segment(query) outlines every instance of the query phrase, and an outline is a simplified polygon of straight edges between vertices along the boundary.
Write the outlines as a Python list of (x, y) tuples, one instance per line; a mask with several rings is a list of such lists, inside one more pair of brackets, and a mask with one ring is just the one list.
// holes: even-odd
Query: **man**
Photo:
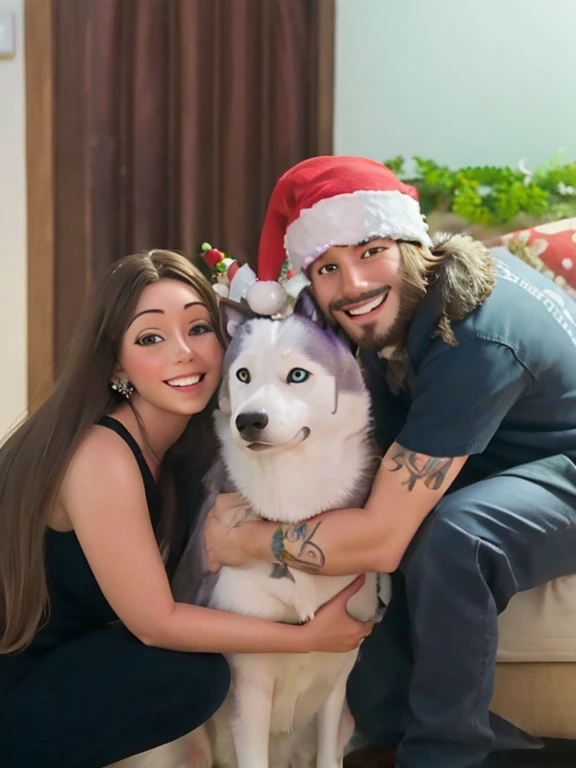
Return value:
[[(458, 235), (433, 248), (414, 193), (381, 164), (361, 158), (323, 157), (305, 161), (283, 175), (273, 192), (264, 225), (259, 254), (259, 278), (276, 280), (286, 252), (294, 269), (305, 270), (315, 299), (328, 320), (341, 328), (360, 349), (374, 405), (377, 436), (385, 453), (364, 512), (340, 510), (316, 517), (308, 527), (308, 537), (323, 554), (311, 568), (325, 574), (396, 571), (397, 590), (388, 615), (364, 645), (362, 657), (350, 681), (349, 700), (360, 730), (374, 746), (397, 743), (396, 768), (477, 768), (495, 746), (522, 744), (522, 736), (506, 723), (489, 716), (498, 638), (497, 617), (514, 594), (576, 570), (576, 305), (545, 278), (501, 249), (493, 254), (477, 242)], [(247, 557), (281, 561), (298, 554), (303, 542), (273, 523), (253, 522), (231, 528), (227, 522), (238, 499), (222, 496), (205, 530), (213, 565), (242, 563)], [(376, 762), (353, 763), (377, 766), (389, 764), (375, 751)]]

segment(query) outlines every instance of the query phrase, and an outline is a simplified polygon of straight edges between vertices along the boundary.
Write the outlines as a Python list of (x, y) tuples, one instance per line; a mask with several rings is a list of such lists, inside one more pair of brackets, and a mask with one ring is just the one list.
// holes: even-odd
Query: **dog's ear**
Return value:
[(240, 302), (236, 302), (226, 298), (220, 298), (219, 305), (221, 328), (223, 337), (229, 342), (242, 324), (253, 318), (258, 317), (252, 311), (245, 301)]
[(293, 314), (302, 316), (312, 321), (325, 331), (328, 327), (328, 323), (325, 317), (313, 296), (309, 287), (304, 287), (298, 296), (293, 309)]
[(316, 301), (309, 287), (305, 287), (299, 294), (294, 307), (293, 313), (306, 318), (312, 321), (329, 335), (334, 337), (346, 345), (350, 347), (354, 354), (356, 349), (351, 341), (347, 336), (345, 332), (338, 324), (332, 325), (329, 323)]

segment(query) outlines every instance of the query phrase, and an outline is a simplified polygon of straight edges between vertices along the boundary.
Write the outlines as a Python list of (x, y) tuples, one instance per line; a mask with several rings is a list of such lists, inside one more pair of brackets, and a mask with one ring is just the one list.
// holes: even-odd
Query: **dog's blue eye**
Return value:
[(248, 369), (246, 368), (240, 368), (236, 373), (237, 378), (243, 383), (248, 384), (246, 383), (250, 383), (251, 379), (250, 373)]
[(287, 380), (288, 383), (303, 383), (309, 378), (311, 374), (307, 370), (300, 368), (294, 368), (288, 373)]

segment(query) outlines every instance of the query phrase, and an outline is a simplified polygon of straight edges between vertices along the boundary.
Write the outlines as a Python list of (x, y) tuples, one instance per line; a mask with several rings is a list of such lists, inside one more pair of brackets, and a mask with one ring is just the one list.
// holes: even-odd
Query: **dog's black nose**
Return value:
[(258, 410), (249, 412), (241, 413), (236, 417), (236, 427), (241, 434), (244, 430), (251, 433), (264, 429), (267, 425), (269, 420), (267, 413), (263, 410)]

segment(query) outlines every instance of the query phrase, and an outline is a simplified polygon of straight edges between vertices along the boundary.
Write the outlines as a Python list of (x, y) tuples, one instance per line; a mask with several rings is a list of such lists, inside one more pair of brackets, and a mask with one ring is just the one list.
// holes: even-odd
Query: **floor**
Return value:
[(485, 765), (485, 768), (576, 768), (576, 741), (548, 740), (544, 749), (494, 754)]

